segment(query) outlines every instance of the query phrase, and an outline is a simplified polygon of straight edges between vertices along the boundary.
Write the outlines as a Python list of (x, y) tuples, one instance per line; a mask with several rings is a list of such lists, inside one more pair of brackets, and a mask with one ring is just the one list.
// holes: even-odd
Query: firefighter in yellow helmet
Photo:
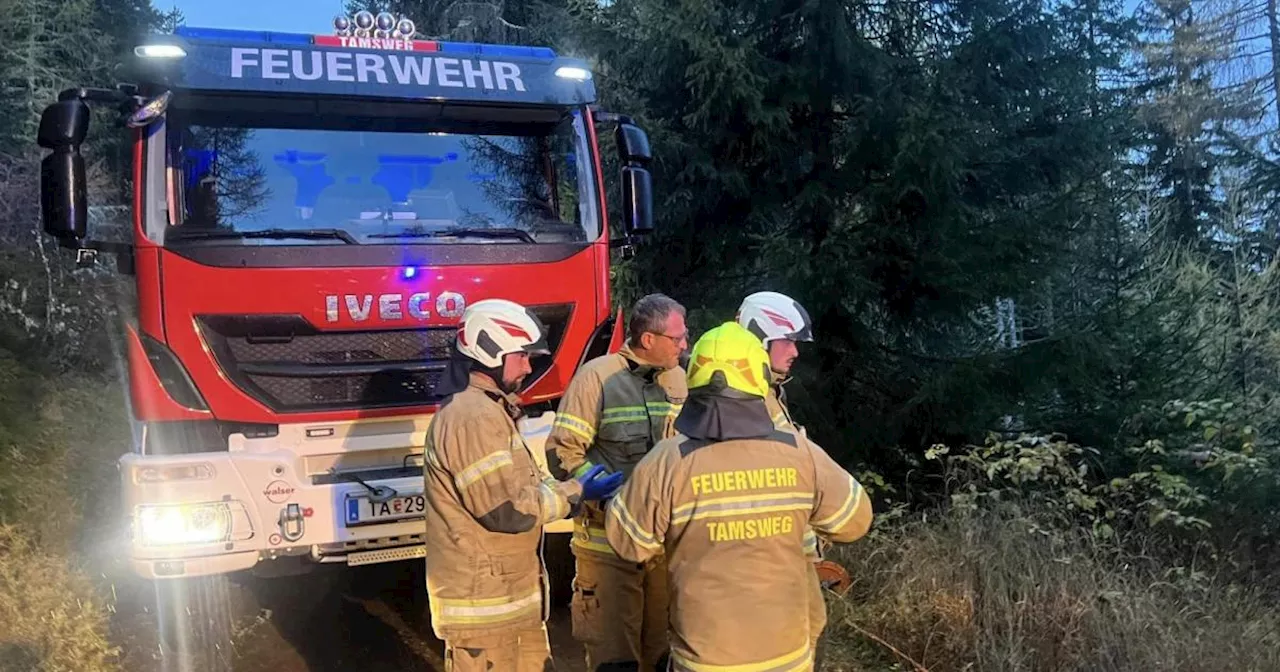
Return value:
[[(545, 447), (555, 453), (562, 468), (574, 475), (601, 465), (624, 478), (657, 441), (674, 434), (673, 423), (686, 394), (685, 376), (678, 360), (688, 345), (684, 309), (679, 303), (662, 294), (651, 294), (635, 302), (630, 314), (627, 343), (618, 352), (597, 357), (582, 366), (571, 381), (561, 401)], [(632, 669), (666, 672), (669, 591), (662, 557), (655, 557), (642, 564), (618, 558), (604, 536), (604, 509), (589, 503), (577, 517), (571, 546), (576, 566), (570, 610), (574, 638), (584, 644), (588, 669), (592, 672)]]
[(868, 531), (872, 518), (871, 503), (857, 480), (801, 434), (774, 425), (764, 404), (770, 385), (768, 358), (759, 339), (737, 323), (728, 322), (706, 333), (692, 349), (688, 375), (689, 396), (675, 422), (676, 436), (659, 442), (638, 464), (627, 481), (609, 503), (605, 527), (608, 540), (620, 557), (639, 563), (665, 553), (671, 590), (671, 669), (692, 672), (746, 669), (784, 671), (812, 669), (805, 529), (811, 527), (835, 542), (853, 542)]
[(495, 670), (542, 672), (551, 660), (545, 624), (547, 603), (545, 573), (540, 557), (543, 524), (569, 516), (583, 500), (599, 500), (612, 494), (621, 482), (621, 475), (601, 476), (598, 470), (589, 470), (577, 479), (559, 483), (544, 471), (524, 442), (514, 422), (522, 415), (516, 392), (530, 371), (529, 357), (548, 354), (545, 328), (533, 313), (512, 301), (491, 298), (468, 307), (459, 323), (453, 360), (437, 392), (447, 398), (428, 426), (424, 453), (426, 578), (433, 630), (445, 643), (446, 670), (461, 672)]
[[(790, 379), (791, 367), (799, 355), (798, 342), (813, 342), (812, 322), (808, 313), (798, 302), (786, 295), (777, 292), (761, 291), (747, 296), (740, 305), (736, 317), (736, 322), (760, 339), (768, 354), (770, 383), (766, 404), (775, 426), (801, 432), (801, 427), (794, 421), (786, 402), (784, 386)], [(809, 566), (808, 590), (810, 610), (810, 640), (815, 652), (815, 660), (821, 663), (820, 646), (827, 619), (826, 605), (816, 563), (823, 561), (819, 540), (811, 528), (806, 528), (806, 552), (812, 562)]]

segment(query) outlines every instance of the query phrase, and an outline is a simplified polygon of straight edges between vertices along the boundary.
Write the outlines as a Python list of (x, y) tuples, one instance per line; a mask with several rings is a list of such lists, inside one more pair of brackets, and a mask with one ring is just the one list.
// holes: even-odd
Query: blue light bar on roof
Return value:
[(553, 59), (557, 56), (553, 49), (541, 47), (451, 42), (440, 42), (440, 52), (445, 53), (463, 54), (494, 57), (521, 58)]
[(281, 44), (312, 44), (313, 35), (262, 31), (179, 26), (174, 30), (174, 34), (185, 38), (206, 41), (231, 42), (265, 42)]

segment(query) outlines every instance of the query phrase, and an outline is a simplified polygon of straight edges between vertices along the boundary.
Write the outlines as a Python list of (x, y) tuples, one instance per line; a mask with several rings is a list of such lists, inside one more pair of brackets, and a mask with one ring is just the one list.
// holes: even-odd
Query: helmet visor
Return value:
[(537, 340), (523, 347), (523, 351), (531, 356), (542, 355), (550, 355), (551, 353), (547, 338), (548, 329), (532, 310), (526, 309), (526, 313), (537, 327), (539, 335)]
[(803, 342), (811, 342), (815, 339), (813, 337), (812, 322), (811, 317), (803, 307), (797, 302), (793, 302), (793, 306), (800, 315), (802, 319), (801, 328), (789, 335), (792, 340)]

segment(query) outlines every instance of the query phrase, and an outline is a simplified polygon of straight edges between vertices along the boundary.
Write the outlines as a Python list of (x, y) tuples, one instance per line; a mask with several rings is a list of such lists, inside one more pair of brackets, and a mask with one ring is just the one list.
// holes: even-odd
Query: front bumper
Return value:
[[(255, 440), (233, 434), (228, 451), (165, 456), (129, 454), (119, 460), (125, 504), (130, 517), (130, 562), (136, 574), (149, 579), (192, 577), (250, 570), (262, 563), (284, 558), (298, 558), (317, 563), (371, 564), (424, 557), (424, 524), (419, 501), (402, 500), (407, 517), (389, 522), (352, 522), (353, 508), (363, 510), (360, 498), (368, 498), (371, 490), (343, 475), (356, 474), (370, 486), (389, 486), (400, 496), (422, 495), (423, 484), (420, 466), (427, 422), (426, 418), (283, 427), (277, 436)], [(535, 456), (545, 461), (544, 445), (554, 414), (521, 421), (521, 431)], [(572, 520), (559, 520), (545, 527), (548, 532), (572, 532)]]

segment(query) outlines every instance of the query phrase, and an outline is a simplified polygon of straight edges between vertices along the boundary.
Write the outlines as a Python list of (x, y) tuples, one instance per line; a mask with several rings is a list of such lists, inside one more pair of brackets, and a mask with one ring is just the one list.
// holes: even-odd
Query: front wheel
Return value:
[(220, 672), (232, 670), (233, 654), (232, 642), (233, 628), (232, 584), (225, 575), (216, 575), (154, 581), (159, 640), (163, 659), (175, 662), (169, 669), (207, 670)]

